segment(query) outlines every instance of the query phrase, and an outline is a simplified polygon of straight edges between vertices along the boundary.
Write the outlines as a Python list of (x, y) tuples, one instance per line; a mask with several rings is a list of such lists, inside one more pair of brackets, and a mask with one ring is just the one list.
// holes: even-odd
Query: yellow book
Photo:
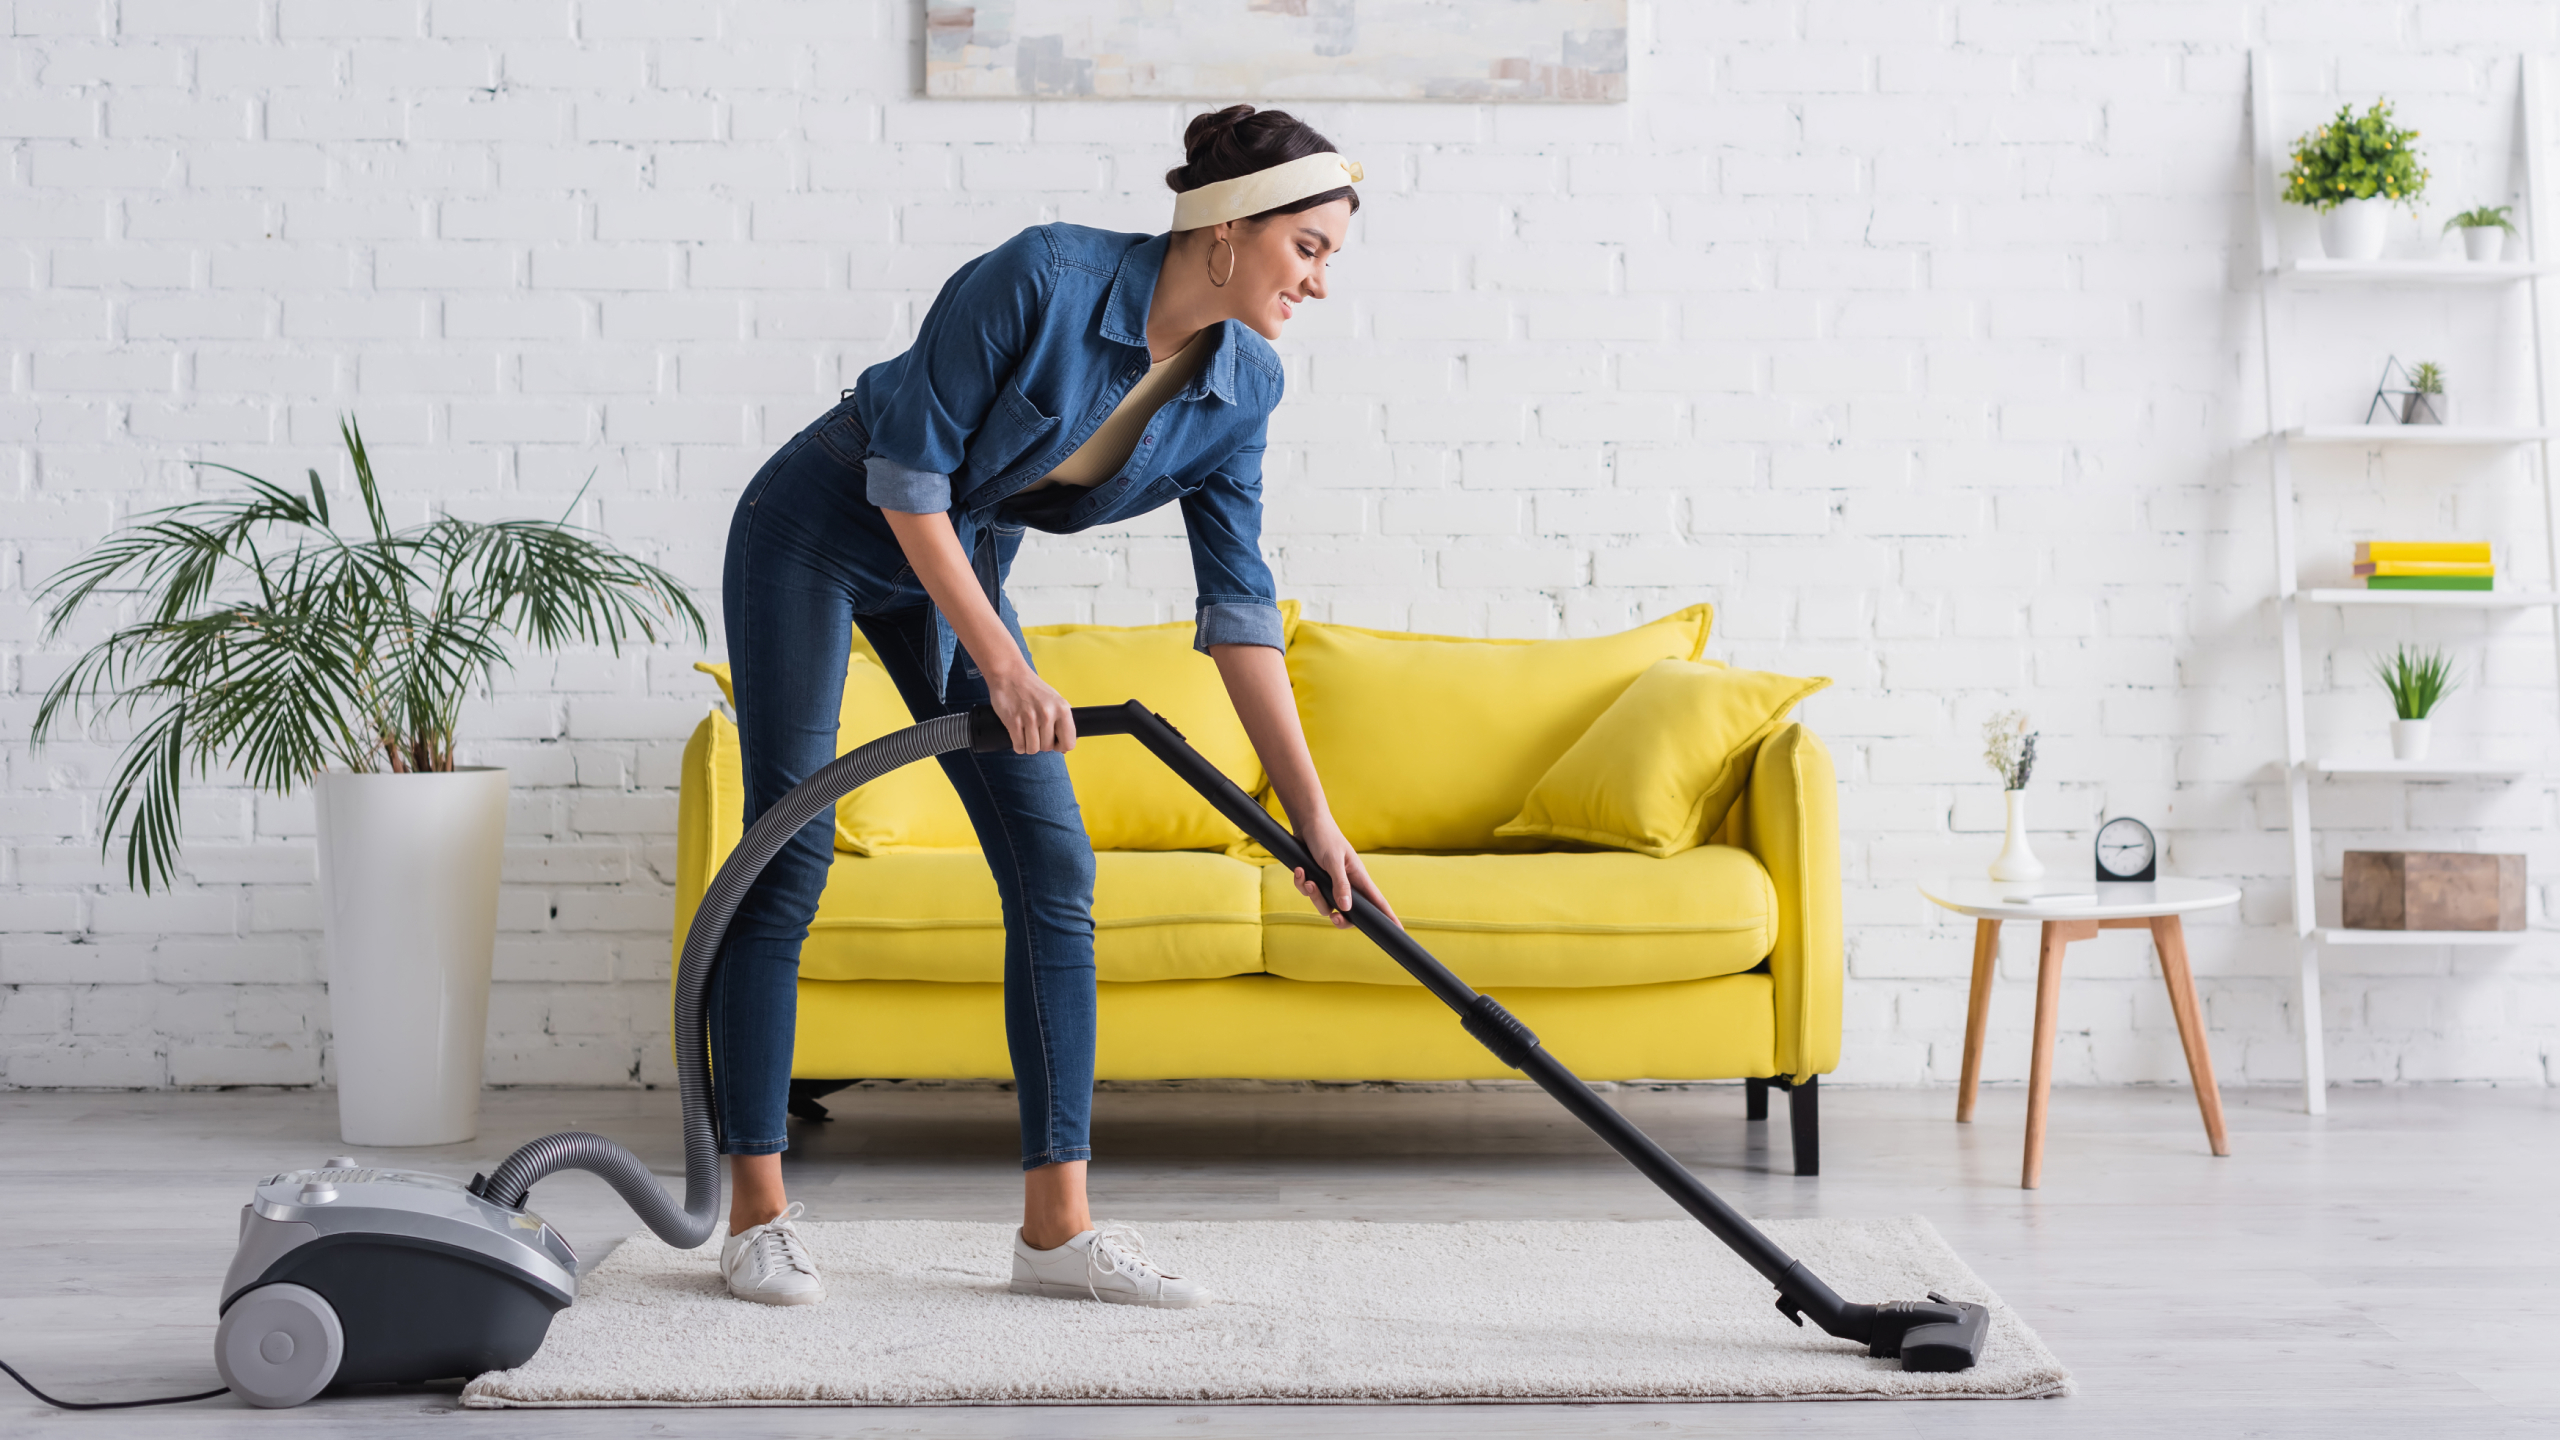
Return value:
[(2361, 576), (2470, 576), (2489, 577), (2495, 575), (2494, 566), (2487, 562), (2408, 560), (2383, 560), (2356, 563), (2354, 573)]
[(2491, 542), (2443, 542), (2375, 541), (2356, 543), (2354, 559), (2358, 564), (2387, 561), (2415, 561), (2489, 563), (2492, 559)]

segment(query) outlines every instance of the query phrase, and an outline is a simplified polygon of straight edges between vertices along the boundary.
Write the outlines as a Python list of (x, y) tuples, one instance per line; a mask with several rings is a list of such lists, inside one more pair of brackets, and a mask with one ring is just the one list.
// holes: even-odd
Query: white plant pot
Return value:
[(2376, 198), (2343, 202), (2321, 214), (2319, 225), (2321, 243), (2326, 257), (2339, 260), (2368, 261), (2379, 258), (2385, 246), (2391, 202)]
[(2024, 812), (2024, 793), (2021, 789), (2004, 791), (2006, 803), (2006, 826), (2002, 850), (1989, 868), (1989, 875), (1994, 881), (2011, 882), (2038, 879), (2046, 872), (2028, 845)]
[(2502, 227), (2492, 226), (2459, 227), (2466, 258), (2474, 262), (2495, 262), (2502, 258), (2507, 233)]
[(2391, 740), (2394, 760), (2403, 761), (2424, 761), (2428, 756), (2432, 722), (2423, 719), (2417, 720), (2396, 719), (2391, 722)]
[(329, 997), (342, 1138), (352, 1146), (407, 1146), (457, 1143), (476, 1135), (508, 787), (504, 769), (482, 768), (435, 774), (323, 774), (318, 785), (319, 876), (325, 913)]

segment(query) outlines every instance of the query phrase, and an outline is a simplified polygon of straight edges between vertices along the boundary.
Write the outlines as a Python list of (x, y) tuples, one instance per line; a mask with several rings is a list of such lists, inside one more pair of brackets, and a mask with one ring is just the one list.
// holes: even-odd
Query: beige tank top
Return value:
[(1058, 485), (1090, 487), (1109, 479), (1126, 464), (1155, 413), (1197, 374), (1217, 327), (1205, 328), (1171, 357), (1151, 364), (1149, 372), (1132, 386), (1105, 421), (1072, 453), (1026, 490)]

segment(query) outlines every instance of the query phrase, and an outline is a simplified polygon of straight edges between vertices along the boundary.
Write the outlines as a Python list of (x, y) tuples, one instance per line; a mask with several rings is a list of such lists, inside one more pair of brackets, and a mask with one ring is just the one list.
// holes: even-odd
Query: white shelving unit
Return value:
[(2319, 758), (2313, 762), (2315, 772), (2326, 776), (2394, 777), (2406, 780), (2521, 779), (2527, 772), (2525, 767), (2498, 762), (2476, 761), (2411, 761)]
[(2518, 609), (2560, 605), (2560, 592), (2545, 590), (2503, 590), (2486, 592), (2426, 591), (2381, 592), (2349, 589), (2312, 589), (2299, 592), (2298, 598), (2304, 603), (2334, 605), (2389, 605), (2420, 608), (2477, 609)]
[(2298, 426), (2280, 432), (2292, 444), (2332, 444), (2370, 446), (2383, 444), (2439, 447), (2460, 446), (2497, 446), (2546, 441), (2560, 437), (2560, 430), (2544, 427), (2329, 424)]
[[(2376, 932), (2320, 926), (2316, 909), (2317, 853), (2310, 811), (2311, 781), (2318, 776), (2392, 781), (2515, 780), (2528, 773), (2520, 766), (2490, 762), (2402, 762), (2314, 757), (2307, 740), (2301, 614), (2304, 605), (2551, 611), (2560, 647), (2560, 508), (2554, 508), (2553, 471), (2560, 443), (2560, 382), (2547, 351), (2560, 332), (2560, 259), (2546, 258), (2560, 222), (2553, 198), (2549, 64), (2539, 56), (2519, 60), (2519, 103), (2527, 228), (2537, 254), (2522, 262), (2283, 260), (2278, 248), (2278, 186), (2288, 135), (2278, 120), (2267, 52), (2252, 52), (2250, 96), (2258, 221), (2259, 301), (2287, 737), (2286, 770), (2292, 855), (2294, 925), (2299, 956), (2307, 1109), (2323, 1114), (2326, 1088), (2319, 970), (2323, 946), (2513, 946), (2554, 932)], [(2299, 583), (2291, 452), (2295, 445), (2524, 446), (2542, 491), (2548, 588), (2479, 592), (2304, 589)], [(2294, 423), (2285, 362), (2291, 306), (2278, 301), (2295, 290), (2387, 287), (2492, 287), (2491, 300), (2519, 285), (2524, 289), (2532, 320), (2534, 424), (2491, 426), (2382, 426)]]

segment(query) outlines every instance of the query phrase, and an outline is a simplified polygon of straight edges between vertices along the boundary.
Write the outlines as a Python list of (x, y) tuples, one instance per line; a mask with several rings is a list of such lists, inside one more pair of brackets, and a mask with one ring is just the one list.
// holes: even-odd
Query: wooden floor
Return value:
[[(1977, 1124), (1955, 1125), (1952, 1092), (1826, 1090), (1824, 1177), (1790, 1175), (1782, 1096), (1772, 1124), (1745, 1126), (1739, 1087), (1617, 1091), (1613, 1098), (1747, 1213), (1764, 1216), (1925, 1214), (2073, 1369), (2079, 1393), (2056, 1401), (1568, 1406), (506, 1412), (462, 1412), (449, 1392), (325, 1400), (292, 1412), (253, 1412), (228, 1399), (172, 1409), (74, 1417), (47, 1413), (13, 1388), (0, 1393), (0, 1434), (221, 1436), (225, 1434), (883, 1436), (1657, 1435), (2306, 1437), (2560, 1435), (2560, 1091), (2342, 1089), (2325, 1119), (2303, 1116), (2295, 1092), (2229, 1092), (2232, 1157), (2208, 1157), (2192, 1098), (2181, 1088), (2058, 1093), (2042, 1191), (2016, 1189), (2023, 1091), (1987, 1090)], [(216, 1288), (251, 1180), (337, 1151), (332, 1096), (312, 1093), (76, 1094), (0, 1093), (0, 1355), (69, 1398), (114, 1398), (209, 1386)], [(1097, 1100), (1099, 1211), (1122, 1218), (1662, 1218), (1668, 1204), (1534, 1092), (1341, 1089), (1110, 1092)], [(834, 1123), (804, 1128), (789, 1163), (813, 1217), (1006, 1217), (1017, 1200), (1010, 1094), (950, 1089), (840, 1094)], [(672, 1098), (662, 1093), (522, 1091), (490, 1094), (480, 1141), (450, 1149), (360, 1155), (467, 1175), (539, 1132), (589, 1127), (634, 1143), (664, 1173), (679, 1166)], [(635, 1225), (600, 1183), (576, 1174), (544, 1183), (536, 1203), (592, 1255)]]

